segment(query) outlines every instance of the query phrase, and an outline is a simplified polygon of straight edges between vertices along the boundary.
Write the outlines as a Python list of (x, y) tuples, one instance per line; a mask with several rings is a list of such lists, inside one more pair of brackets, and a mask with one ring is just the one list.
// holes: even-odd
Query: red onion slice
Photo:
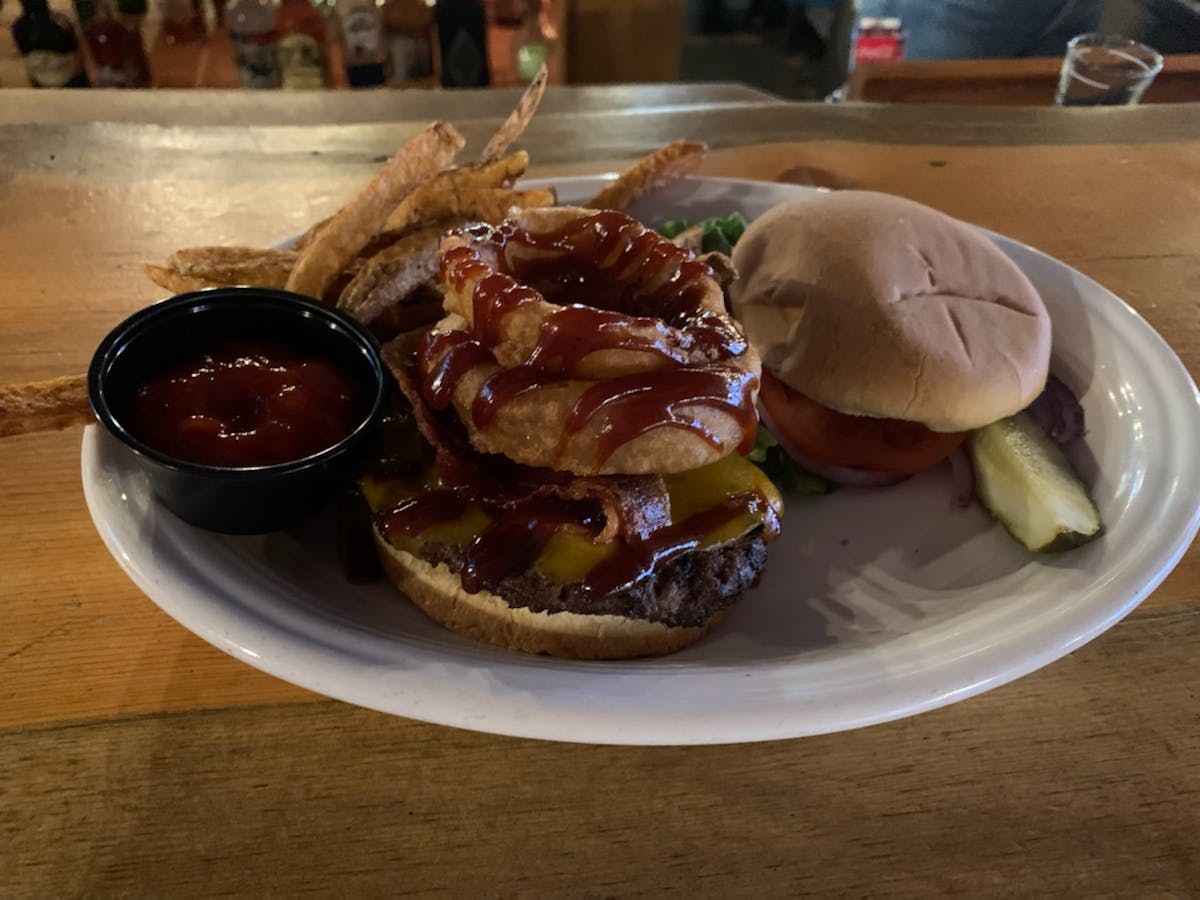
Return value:
[(1049, 375), (1044, 390), (1027, 408), (1028, 412), (1051, 439), (1062, 445), (1068, 444), (1085, 434), (1085, 419), (1083, 409), (1074, 393), (1063, 382), (1053, 375)]
[(951, 475), (954, 487), (953, 508), (959, 510), (965, 509), (972, 505), (976, 497), (975, 484), (976, 477), (973, 464), (965, 445), (962, 444), (952, 452), (948, 459), (951, 470)]

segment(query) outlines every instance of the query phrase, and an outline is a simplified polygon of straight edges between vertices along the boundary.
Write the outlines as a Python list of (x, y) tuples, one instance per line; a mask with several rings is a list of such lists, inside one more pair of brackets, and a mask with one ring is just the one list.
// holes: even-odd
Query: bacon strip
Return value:
[(606, 541), (625, 536), (639, 541), (670, 522), (670, 503), (664, 480), (657, 475), (577, 476), (571, 473), (525, 466), (499, 455), (480, 453), (471, 446), (464, 428), (452, 412), (437, 413), (425, 403), (411, 350), (411, 341), (401, 337), (383, 346), (383, 355), (401, 390), (412, 406), (418, 429), (434, 449), (443, 479), (468, 491), (481, 501), (503, 507), (510, 507), (531, 497), (548, 496), (574, 501), (586, 500), (598, 503), (605, 517), (605, 525), (597, 539)]

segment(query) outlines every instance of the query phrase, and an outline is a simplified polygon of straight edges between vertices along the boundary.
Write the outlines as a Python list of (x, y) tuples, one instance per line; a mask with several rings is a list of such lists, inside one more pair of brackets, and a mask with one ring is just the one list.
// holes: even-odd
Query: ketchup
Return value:
[(139, 385), (121, 418), (132, 435), (149, 446), (183, 461), (222, 467), (249, 467), (270, 465), (301, 459), (328, 449), (350, 434), (365, 417), (368, 405), (364, 389), (353, 377), (322, 356), (274, 341), (228, 340), (183, 362), (155, 373)]

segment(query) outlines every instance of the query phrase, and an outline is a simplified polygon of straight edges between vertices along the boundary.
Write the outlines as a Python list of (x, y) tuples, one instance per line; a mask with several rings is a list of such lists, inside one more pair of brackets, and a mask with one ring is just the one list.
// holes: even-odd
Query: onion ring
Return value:
[(500, 226), (475, 225), (452, 233), (441, 242), (440, 265), (448, 316), (424, 339), (419, 357), (425, 397), (434, 409), (453, 405), (478, 450), (503, 454), (527, 465), (569, 470), (578, 474), (678, 473), (753, 447), (761, 361), (725, 310), (723, 292), (705, 263), (621, 213), (570, 208), (527, 210)]

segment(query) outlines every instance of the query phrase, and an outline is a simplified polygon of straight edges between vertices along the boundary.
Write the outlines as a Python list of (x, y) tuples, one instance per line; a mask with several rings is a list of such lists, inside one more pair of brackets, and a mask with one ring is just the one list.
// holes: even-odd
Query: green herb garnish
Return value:
[[(697, 223), (702, 230), (701, 253), (717, 252), (729, 255), (745, 231), (747, 224), (741, 213), (735, 212), (725, 217), (711, 217)], [(657, 229), (662, 236), (673, 240), (692, 226), (684, 219), (673, 219), (663, 222)]]
[(682, 219), (674, 219), (665, 221), (659, 226), (658, 231), (662, 236), (670, 239), (674, 239), (688, 228), (688, 223)]
[(718, 252), (727, 255), (731, 254), (734, 246), (744, 233), (747, 223), (740, 213), (735, 212), (724, 218), (716, 217), (704, 220), (701, 224), (703, 229), (701, 248), (703, 253)]

